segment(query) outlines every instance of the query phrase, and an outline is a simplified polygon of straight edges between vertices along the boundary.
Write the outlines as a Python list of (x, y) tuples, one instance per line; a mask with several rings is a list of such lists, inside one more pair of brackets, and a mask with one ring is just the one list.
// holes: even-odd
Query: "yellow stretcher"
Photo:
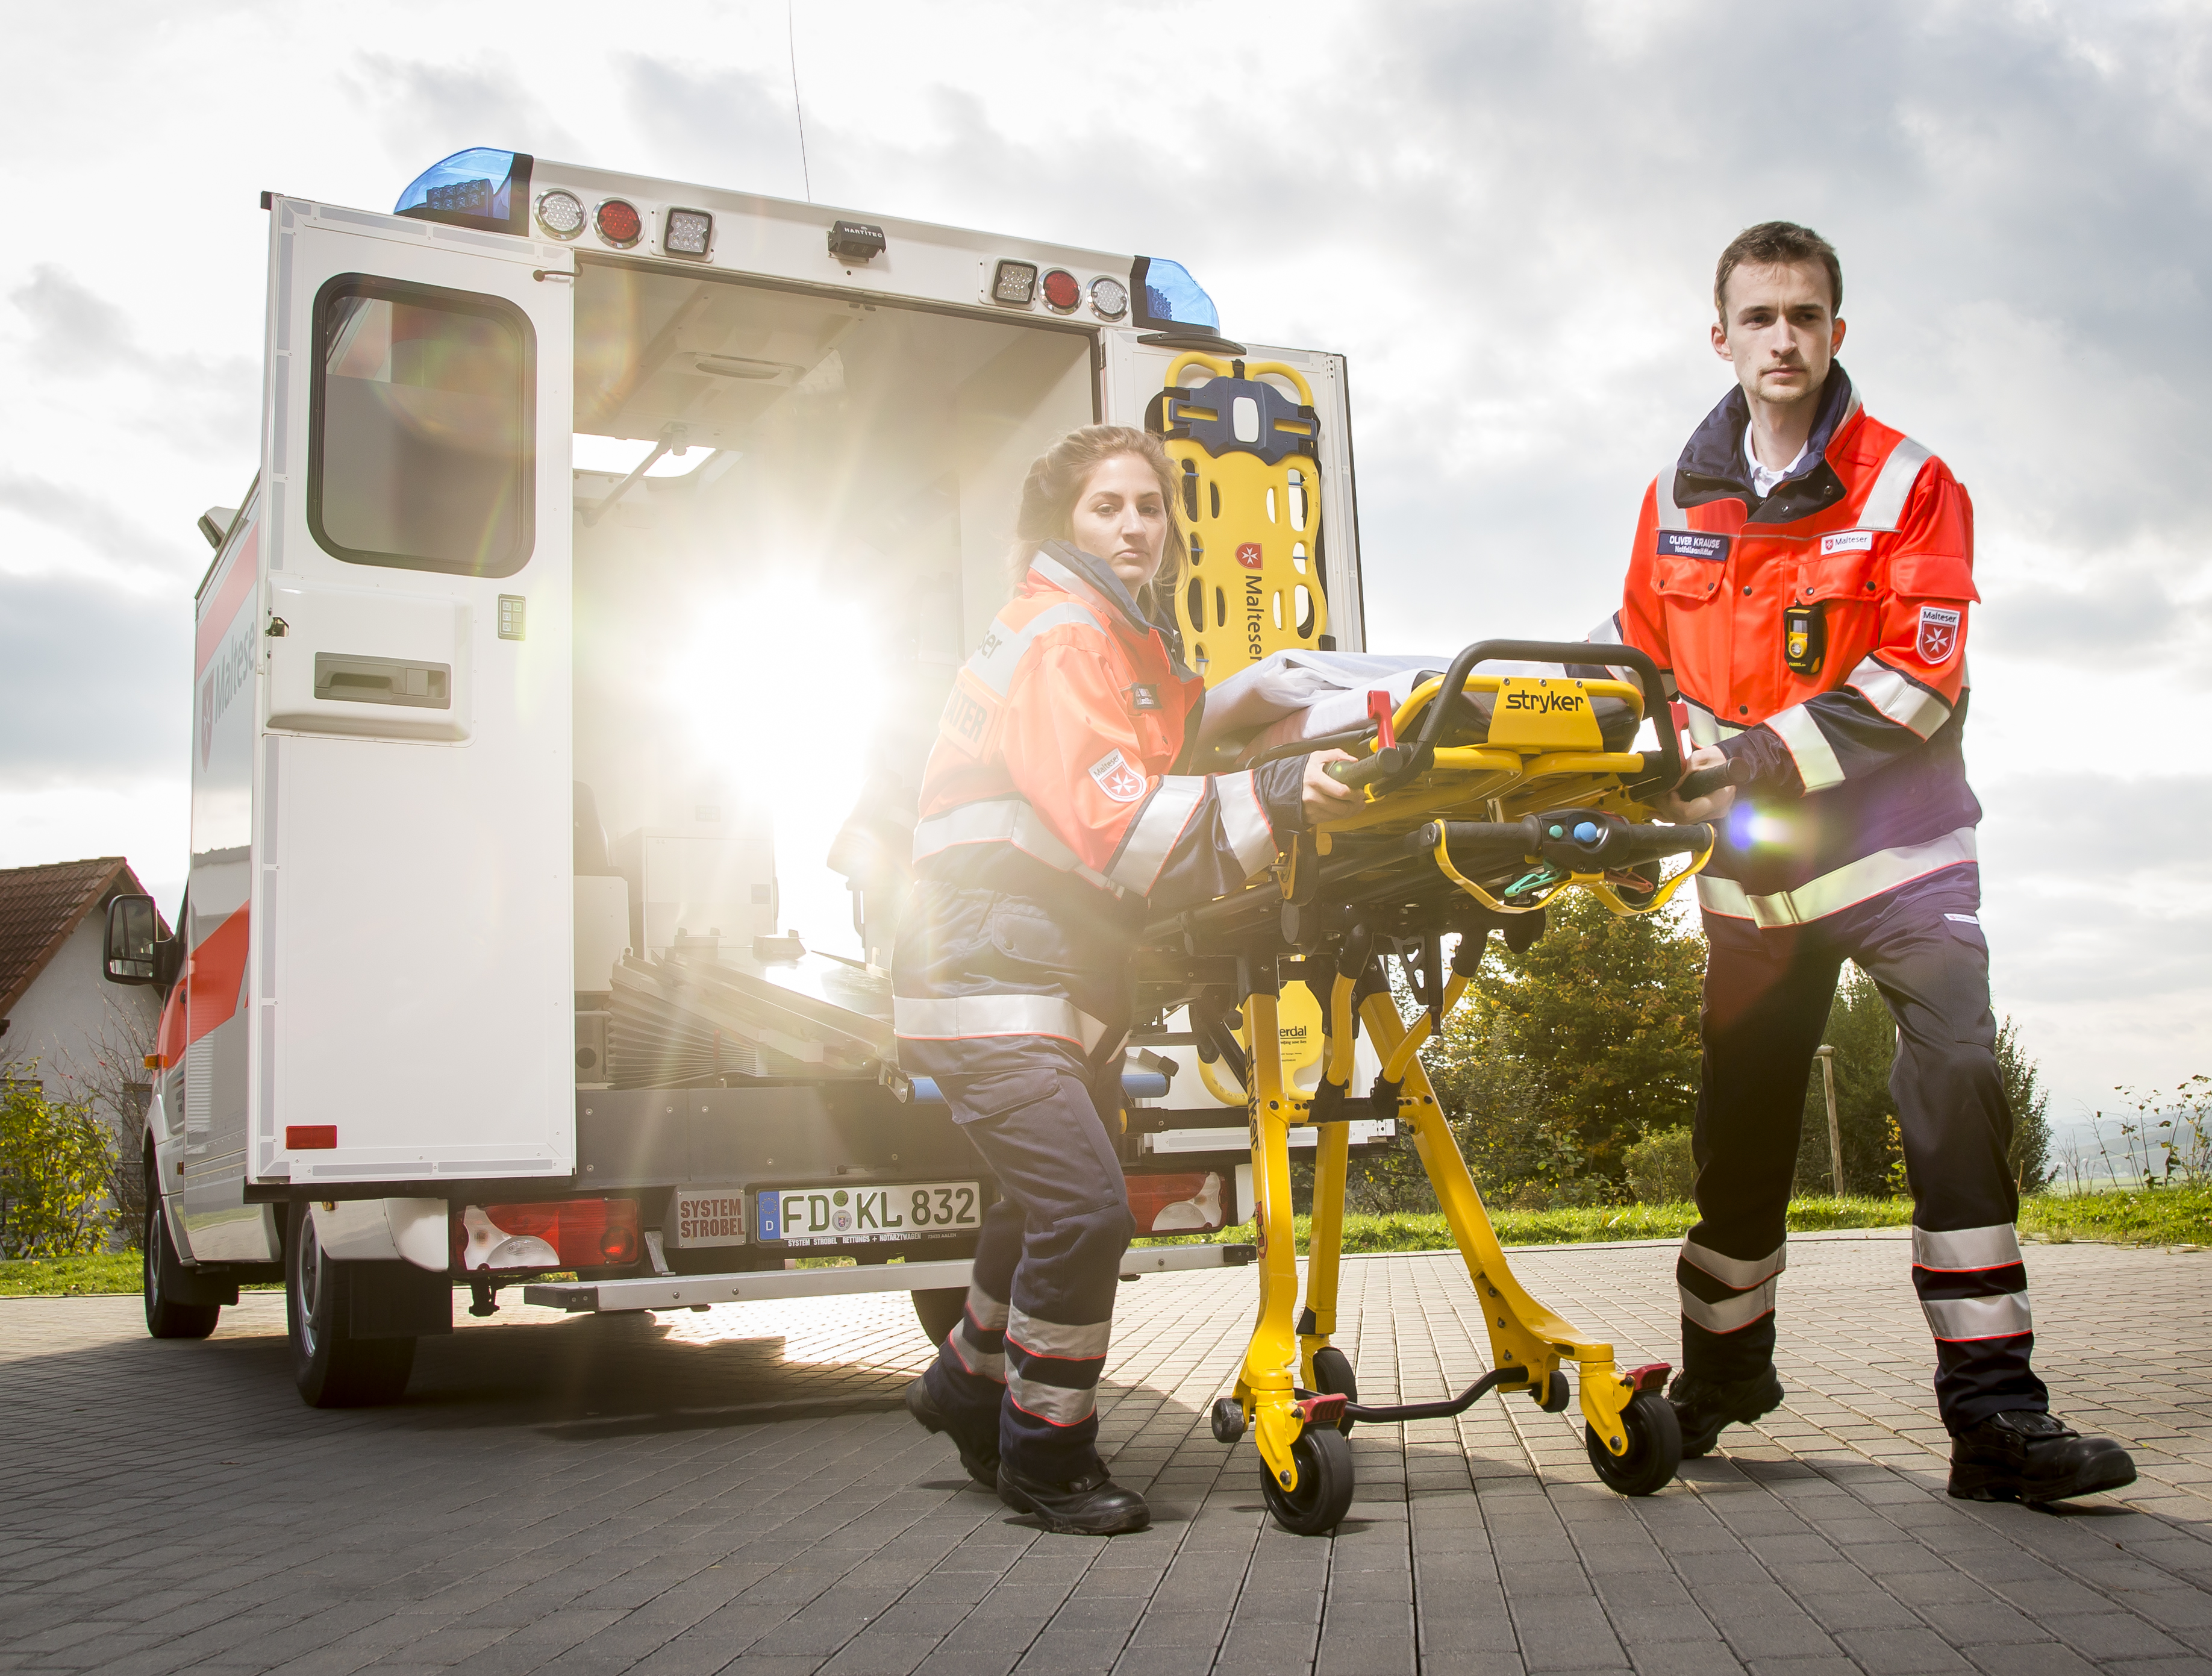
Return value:
[[(1680, 778), (1680, 744), (1662, 705), (1655, 753), (1607, 750), (1592, 700), (1620, 700), (1640, 718), (1660, 679), (1650, 659), (1627, 647), (1490, 641), (1468, 647), (1395, 708), (1383, 700), (1367, 728), (1278, 747), (1276, 756), (1333, 744), (1358, 754), (1338, 774), (1363, 794), (1349, 812), (1309, 835), (1245, 891), (1151, 926), (1140, 969), (1140, 1011), (1157, 1016), (1188, 1005), (1201, 1059), (1225, 1060), (1247, 1097), (1258, 1230), (1259, 1313), (1233, 1394), (1215, 1403), (1212, 1427), (1224, 1443), (1254, 1435), (1268, 1506), (1279, 1524), (1302, 1534), (1333, 1530), (1354, 1493), (1350, 1427), (1458, 1414), (1490, 1390), (1522, 1392), (1554, 1413), (1572, 1400), (1563, 1364), (1576, 1364), (1589, 1458), (1601, 1480), (1623, 1494), (1650, 1494), (1670, 1481), (1680, 1461), (1680, 1429), (1662, 1391), (1666, 1364), (1618, 1369), (1611, 1345), (1595, 1339), (1534, 1298), (1515, 1278), (1418, 1054), (1460, 999), (1493, 928), (1517, 949), (1541, 932), (1543, 905), (1563, 890), (1587, 890), (1620, 915), (1656, 911), (1711, 857), (1711, 827), (1653, 825), (1641, 796)], [(1408, 1125), (1489, 1325), (1492, 1370), (1463, 1393), (1430, 1403), (1361, 1406), (1348, 1360), (1334, 1345), (1350, 1120), (1388, 1115)], [(1278, 1029), (1278, 994), (1293, 979), (1323, 999), (1324, 1074), (1310, 1095), (1294, 1085)], [(1288, 1151), (1289, 1131), (1310, 1124), (1319, 1127), (1304, 1309), (1298, 1310)], [(1477, 673), (1480, 665), (1505, 659), (1628, 669), (1638, 681)], [(1364, 1096), (1350, 1090), (1356, 1017), (1383, 1064), (1380, 1079)], [(1381, 973), (1384, 951), (1397, 952), (1421, 1011), (1408, 1023)], [(1443, 941), (1460, 938), (1446, 978)]]

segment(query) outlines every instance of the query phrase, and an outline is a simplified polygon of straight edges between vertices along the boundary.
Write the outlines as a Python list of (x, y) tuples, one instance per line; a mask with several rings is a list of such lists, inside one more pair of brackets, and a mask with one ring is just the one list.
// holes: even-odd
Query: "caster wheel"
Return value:
[[(1314, 1353), (1313, 1375), (1317, 1392), (1325, 1394), (1342, 1394), (1353, 1403), (1359, 1401), (1356, 1377), (1347, 1356), (1334, 1346), (1326, 1346)], [(1339, 1424), (1337, 1430), (1348, 1436), (1356, 1423), (1347, 1414)]]
[(1211, 1430), (1217, 1442), (1224, 1444), (1233, 1444), (1241, 1439), (1246, 1430), (1246, 1422), (1242, 1405), (1234, 1398), (1224, 1397), (1216, 1400), (1212, 1407), (1210, 1417)]
[(1659, 1392), (1644, 1392), (1633, 1398), (1622, 1417), (1628, 1444), (1625, 1454), (1614, 1456), (1595, 1430), (1586, 1427), (1586, 1448), (1595, 1472), (1607, 1486), (1625, 1496), (1646, 1496), (1657, 1491), (1674, 1479), (1681, 1458), (1681, 1439), (1679, 1422), (1672, 1405)]
[(1547, 1388), (1539, 1405), (1544, 1412), (1553, 1413), (1565, 1412), (1572, 1399), (1568, 1378), (1563, 1369), (1554, 1369), (1549, 1376)]
[(1285, 1490), (1263, 1468), (1262, 1486), (1267, 1505), (1278, 1524), (1292, 1533), (1312, 1536), (1331, 1533), (1340, 1522), (1351, 1503), (1356, 1482), (1351, 1446), (1341, 1432), (1332, 1428), (1306, 1428), (1291, 1446), (1298, 1481), (1294, 1490)]

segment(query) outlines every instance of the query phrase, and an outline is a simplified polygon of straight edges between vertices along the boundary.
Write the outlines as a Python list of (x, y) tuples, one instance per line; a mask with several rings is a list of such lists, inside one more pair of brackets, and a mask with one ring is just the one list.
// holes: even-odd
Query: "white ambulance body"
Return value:
[[(175, 983), (163, 1019), (152, 1147), (147, 1304), (156, 1333), (204, 1333), (241, 1280), (286, 1278), (301, 1388), (319, 1403), (396, 1395), (417, 1335), (448, 1329), (453, 1289), (582, 1268), (607, 1309), (844, 1288), (939, 1291), (957, 1282), (989, 1183), (941, 1106), (909, 1102), (888, 1054), (884, 930), (858, 914), (827, 853), (872, 774), (912, 788), (951, 677), (1006, 596), (1011, 518), (1027, 465), (1065, 430), (1098, 420), (1139, 426), (1182, 350), (1228, 351), (1204, 295), (1176, 265), (477, 150), (437, 165), (386, 215), (273, 196), (260, 471), (242, 507), (202, 521), (219, 550), (197, 598), (190, 887), (174, 944), (126, 906), (111, 924), (110, 975)], [(1329, 354), (1252, 349), (1310, 385), (1326, 537), (1315, 555), (1337, 646), (1362, 644), (1344, 363)], [(692, 956), (740, 970), (732, 1006), (781, 996), (742, 1034), (653, 1023), (657, 976)], [(1219, 1225), (1190, 1172), (1235, 1173), (1242, 1108), (1209, 1139), (1160, 1140), (1182, 1207), (1155, 1227)], [(860, 1268), (786, 1270), (798, 1249), (860, 1257)]]

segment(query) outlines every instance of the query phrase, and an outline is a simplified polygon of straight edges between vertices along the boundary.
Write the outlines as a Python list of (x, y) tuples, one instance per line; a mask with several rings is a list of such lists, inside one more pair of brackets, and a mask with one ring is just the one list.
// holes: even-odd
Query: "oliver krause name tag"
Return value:
[(1660, 556), (1686, 557), (1717, 562), (1726, 561), (1731, 537), (1723, 533), (1692, 531), (1662, 530), (1657, 533), (1657, 550)]

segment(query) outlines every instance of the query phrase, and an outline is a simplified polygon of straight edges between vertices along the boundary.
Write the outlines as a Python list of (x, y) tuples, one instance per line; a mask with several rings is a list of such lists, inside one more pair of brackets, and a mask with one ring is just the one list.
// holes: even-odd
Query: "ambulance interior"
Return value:
[(808, 950), (887, 966), (889, 926), (855, 928), (854, 898), (830, 855), (873, 776), (875, 804), (908, 815), (951, 677), (1006, 596), (1012, 516), (1027, 465), (1054, 437), (1095, 417), (1091, 338), (1077, 331), (843, 300), (714, 277), (584, 263), (575, 298), (574, 774), (577, 784), (577, 985), (580, 996), (607, 989), (602, 973), (628, 949), (653, 958), (683, 937), (710, 935), (749, 951), (753, 938), (796, 932)]

